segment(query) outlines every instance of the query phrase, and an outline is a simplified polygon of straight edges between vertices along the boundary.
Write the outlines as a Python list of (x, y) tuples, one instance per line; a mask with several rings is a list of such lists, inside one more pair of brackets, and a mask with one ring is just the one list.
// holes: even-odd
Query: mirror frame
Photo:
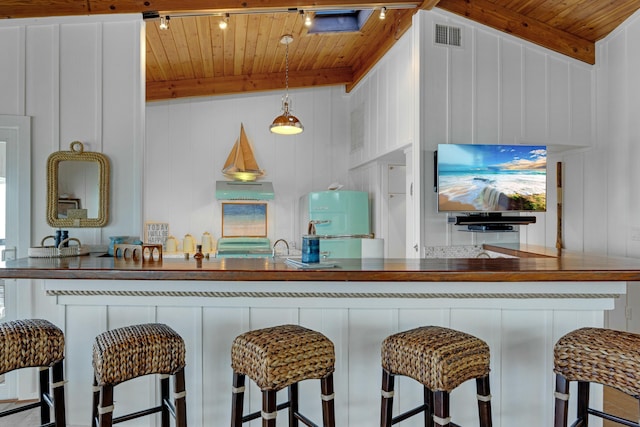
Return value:
[[(47, 163), (47, 186), (48, 190), (47, 201), (47, 223), (53, 227), (101, 227), (106, 225), (108, 221), (109, 195), (110, 170), (109, 159), (104, 154), (93, 152), (84, 152), (84, 145), (79, 141), (75, 141), (70, 144), (70, 151), (60, 151), (52, 153), (48, 158)], [(63, 161), (81, 161), (94, 162), (98, 163), (99, 171), (99, 206), (97, 218), (58, 218), (58, 201), (59, 197), (58, 184), (58, 178), (59, 164)]]

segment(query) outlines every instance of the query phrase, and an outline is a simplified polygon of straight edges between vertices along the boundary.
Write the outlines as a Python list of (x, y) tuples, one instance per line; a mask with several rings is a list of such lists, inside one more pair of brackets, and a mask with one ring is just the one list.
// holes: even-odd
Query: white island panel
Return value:
[[(322, 332), (334, 342), (336, 353), (336, 425), (344, 427), (370, 427), (379, 424), (380, 386), (380, 343), (389, 334), (422, 325), (443, 325), (470, 333), (486, 340), (491, 349), (491, 384), (494, 426), (536, 427), (551, 424), (553, 415), (553, 344), (564, 333), (582, 326), (605, 326), (605, 312), (613, 308), (615, 298), (625, 293), (625, 282), (438, 283), (376, 282), (204, 282), (170, 281), (46, 280), (45, 289), (65, 309), (69, 410), (68, 420), (71, 426), (88, 426), (90, 418), (91, 348), (93, 337), (109, 328), (154, 321), (166, 323), (184, 337), (187, 347), (188, 418), (190, 426), (223, 426), (229, 424), (231, 403), (230, 347), (234, 337), (247, 330), (288, 323), (299, 324)], [(116, 387), (116, 411), (126, 412), (150, 407), (157, 395), (155, 379), (144, 378)], [(454, 422), (463, 425), (476, 425), (475, 382), (467, 382), (453, 392), (451, 407)], [(422, 387), (412, 380), (398, 377), (394, 413), (410, 409), (422, 399)], [(321, 417), (318, 381), (307, 381), (300, 385), (302, 412), (318, 423)], [(258, 410), (261, 403), (259, 390), (250, 382), (245, 410)], [(130, 426), (156, 426), (157, 419), (134, 420)], [(403, 427), (423, 426), (422, 416), (403, 422)], [(278, 426), (286, 426), (286, 415), (279, 415)], [(602, 399), (596, 392), (593, 399)], [(260, 427), (255, 421), (249, 426)]]

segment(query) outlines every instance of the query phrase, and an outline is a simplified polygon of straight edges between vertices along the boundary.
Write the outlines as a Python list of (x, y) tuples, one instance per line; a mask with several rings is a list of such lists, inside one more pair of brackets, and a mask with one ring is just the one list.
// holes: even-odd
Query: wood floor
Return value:
[[(605, 387), (604, 394), (604, 408), (605, 412), (609, 412), (627, 419), (638, 422), (640, 418), (640, 410), (638, 400), (635, 399), (617, 390), (611, 388)], [(610, 421), (605, 421), (602, 427), (608, 427), (619, 426), (621, 425)]]
[[(0, 427), (32, 427), (40, 425), (40, 419), (39, 412), (36, 408), (22, 413), (16, 414), (11, 415), (6, 417), (0, 418)], [(0, 403), (0, 412), (4, 410), (12, 408), (18, 406), (18, 405), (11, 403)], [(21, 402), (21, 404), (25, 404), (30, 402)]]
[[(640, 408), (637, 400), (614, 389), (605, 387), (604, 396), (604, 408), (606, 412), (610, 412), (627, 419), (636, 421), (640, 419)], [(15, 414), (4, 418), (0, 418), (0, 427), (31, 427), (39, 425), (39, 413), (36, 409), (19, 414)], [(15, 406), (13, 403), (0, 403), (0, 411)], [(609, 421), (605, 421), (602, 427), (612, 427), (621, 425)]]

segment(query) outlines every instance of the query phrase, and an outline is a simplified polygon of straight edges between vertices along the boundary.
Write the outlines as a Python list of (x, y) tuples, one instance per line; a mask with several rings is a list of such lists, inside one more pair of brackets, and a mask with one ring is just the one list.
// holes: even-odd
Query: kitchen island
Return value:
[[(282, 258), (238, 259), (204, 259), (200, 266), (193, 260), (170, 260), (143, 262), (91, 256), (56, 259), (22, 259), (0, 264), (0, 277), (20, 279), (17, 286), (32, 286), (51, 302), (50, 319), (64, 329), (66, 335), (69, 426), (90, 425), (91, 345), (95, 336), (106, 329), (137, 323), (157, 321), (169, 324), (184, 337), (187, 347), (187, 396), (189, 426), (223, 426), (229, 423), (231, 392), (230, 344), (235, 336), (247, 330), (279, 324), (296, 323), (325, 333), (336, 346), (336, 425), (346, 427), (370, 427), (378, 424), (380, 393), (380, 342), (389, 334), (420, 325), (433, 324), (451, 327), (479, 336), (490, 344), (494, 426), (538, 426), (553, 424), (553, 345), (562, 334), (582, 326), (605, 326), (606, 311), (613, 309), (616, 299), (625, 294), (627, 281), (640, 281), (640, 260), (620, 259), (528, 247), (490, 249), (519, 258), (435, 259), (378, 259), (336, 260), (331, 268), (297, 269), (287, 265)], [(116, 410), (124, 412), (149, 406), (154, 397), (155, 380), (144, 378), (116, 389)], [(475, 386), (469, 381), (452, 394), (453, 422), (464, 425), (476, 425)], [(310, 381), (301, 384), (301, 408), (313, 418), (320, 421), (319, 383)], [(422, 397), (421, 389), (412, 381), (399, 380), (396, 411), (407, 410)], [(249, 393), (251, 410), (260, 407), (259, 392), (252, 386)], [(422, 425), (419, 418), (403, 422), (403, 427)], [(278, 425), (285, 425), (286, 417), (280, 415)], [(147, 420), (134, 425), (150, 425)]]

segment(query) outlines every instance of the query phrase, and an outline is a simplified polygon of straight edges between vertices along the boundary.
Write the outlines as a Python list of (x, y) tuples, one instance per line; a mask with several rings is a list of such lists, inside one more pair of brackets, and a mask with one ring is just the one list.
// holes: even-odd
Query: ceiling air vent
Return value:
[(435, 24), (435, 43), (440, 45), (460, 47), (462, 46), (462, 31), (460, 27), (449, 26), (440, 24)]

